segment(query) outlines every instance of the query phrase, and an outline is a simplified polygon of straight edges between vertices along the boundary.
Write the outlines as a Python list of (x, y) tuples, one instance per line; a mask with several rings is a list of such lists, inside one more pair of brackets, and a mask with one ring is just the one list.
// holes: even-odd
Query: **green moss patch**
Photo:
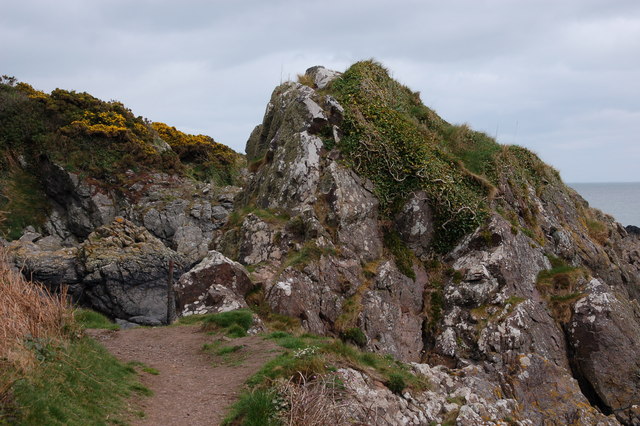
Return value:
[(74, 311), (74, 318), (79, 325), (84, 328), (89, 329), (96, 329), (119, 330), (120, 326), (116, 324), (111, 321), (104, 315), (89, 309), (85, 309), (79, 308)]

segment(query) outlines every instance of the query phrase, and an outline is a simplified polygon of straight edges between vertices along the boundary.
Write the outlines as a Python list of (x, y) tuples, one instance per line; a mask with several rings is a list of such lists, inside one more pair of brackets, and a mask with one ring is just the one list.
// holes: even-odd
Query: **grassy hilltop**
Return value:
[(117, 100), (106, 102), (85, 93), (56, 89), (49, 94), (35, 89), (26, 83), (18, 82), (13, 78), (4, 76), (0, 80), (0, 191), (0, 208), (6, 220), (0, 229), (9, 239), (17, 238), (24, 226), (41, 224), (48, 206), (43, 194), (44, 181), (39, 174), (39, 165), (44, 159), (53, 161), (69, 171), (79, 173), (101, 186), (124, 190), (128, 181), (128, 171), (140, 174), (159, 172), (189, 176), (195, 179), (227, 184), (233, 183), (244, 160), (243, 156), (208, 136), (186, 134), (163, 123), (155, 123), (136, 115)]

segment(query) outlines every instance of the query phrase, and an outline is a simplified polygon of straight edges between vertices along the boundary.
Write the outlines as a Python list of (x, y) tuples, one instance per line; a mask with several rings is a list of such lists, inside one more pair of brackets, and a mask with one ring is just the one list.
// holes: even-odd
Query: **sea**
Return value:
[(588, 201), (590, 206), (598, 209), (612, 216), (624, 226), (632, 225), (640, 227), (640, 182), (634, 183), (569, 183), (568, 185), (577, 191), (584, 199)]

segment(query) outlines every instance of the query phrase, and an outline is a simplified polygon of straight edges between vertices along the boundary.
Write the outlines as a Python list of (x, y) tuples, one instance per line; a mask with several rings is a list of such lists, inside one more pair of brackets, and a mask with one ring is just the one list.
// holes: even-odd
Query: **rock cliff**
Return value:
[[(638, 351), (640, 343), (638, 240), (609, 217), (590, 208), (580, 196), (562, 183), (557, 173), (524, 148), (498, 145), (463, 126), (452, 126), (415, 101), (416, 95), (391, 80), (378, 64), (368, 62), (356, 64), (343, 75), (314, 66), (300, 83), (288, 82), (275, 89), (262, 122), (253, 132), (246, 146), (251, 176), (241, 198), (237, 219), (222, 238), (218, 249), (253, 270), (252, 278), (263, 288), (264, 298), (274, 312), (299, 318), (303, 327), (315, 333), (346, 336), (356, 328), (366, 336), (366, 349), (391, 354), (406, 361), (445, 365), (451, 378), (467, 368), (482, 369), (486, 387), (494, 387), (514, 407), (499, 415), (478, 410), (478, 406), (495, 407), (497, 402), (462, 405), (458, 424), (474, 424), (509, 417), (538, 425), (552, 418), (562, 422), (611, 423), (639, 424), (640, 383)], [(426, 148), (411, 145), (418, 136)], [(419, 414), (410, 424), (425, 424)]]

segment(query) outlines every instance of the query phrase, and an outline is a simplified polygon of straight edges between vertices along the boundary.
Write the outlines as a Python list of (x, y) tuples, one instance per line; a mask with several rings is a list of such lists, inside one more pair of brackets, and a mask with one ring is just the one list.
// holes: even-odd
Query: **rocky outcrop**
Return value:
[(210, 251), (208, 255), (196, 266), (181, 276), (174, 288), (175, 294), (176, 310), (179, 316), (187, 316), (195, 314), (200, 314), (224, 312), (248, 307), (244, 297), (254, 287), (248, 276), (248, 272), (239, 263), (232, 261), (216, 251)]
[(174, 263), (174, 281), (180, 276), (187, 263), (184, 257), (166, 247), (146, 230), (119, 216), (111, 224), (100, 227), (90, 234), (84, 242), (76, 247), (62, 247), (61, 240), (54, 237), (43, 237), (33, 233), (26, 233), (21, 240), (8, 244), (7, 251), (13, 262), (26, 276), (42, 283), (52, 290), (57, 290), (60, 285), (66, 285), (76, 302), (84, 304), (111, 317), (146, 325), (159, 325), (167, 322), (167, 291), (170, 263)]
[(49, 183), (46, 188), (52, 208), (44, 227), (48, 234), (60, 238), (66, 246), (74, 246), (85, 240), (96, 228), (109, 224), (116, 216), (123, 217), (144, 228), (170, 248), (178, 252), (191, 264), (198, 262), (207, 254), (218, 229), (224, 225), (233, 207), (233, 200), (241, 188), (231, 186), (218, 188), (211, 184), (198, 182), (182, 177), (158, 173), (137, 175), (131, 170), (128, 174), (129, 186), (118, 190), (105, 189), (105, 185), (99, 182), (81, 178), (78, 174), (70, 172), (51, 162), (43, 161), (41, 172), (43, 179)]
[[(378, 219), (378, 201), (373, 192), (372, 184), (343, 165), (338, 152), (327, 149), (339, 139), (343, 109), (332, 97), (318, 94), (313, 88), (296, 83), (286, 83), (276, 89), (267, 108), (263, 122), (253, 132), (247, 144), (248, 160), (255, 170), (243, 194), (243, 204), (267, 211), (276, 218), (272, 220), (262, 220), (255, 214), (248, 214), (237, 228), (228, 231), (220, 247), (223, 252), (256, 269), (255, 275), (262, 284), (266, 300), (274, 311), (300, 319), (304, 327), (315, 333), (337, 333), (352, 328), (360, 328), (368, 338), (367, 347), (415, 361), (420, 359), (422, 348), (422, 294), (427, 278), (423, 267), (415, 265), (420, 279), (414, 280), (406, 277), (398, 269), (394, 260), (386, 259), (382, 232)], [(339, 75), (315, 68), (308, 72), (318, 88)]]
[(99, 186), (82, 179), (78, 174), (68, 172), (60, 166), (49, 161), (42, 160), (40, 170), (47, 183), (45, 187), (46, 192), (51, 201), (52, 209), (48, 220), (45, 225), (45, 230), (51, 235), (55, 235), (68, 243), (76, 243), (85, 239), (97, 227), (110, 223), (116, 215), (116, 202), (114, 193), (103, 189)]
[(233, 187), (217, 188), (211, 184), (206, 184), (166, 175), (152, 175), (140, 179), (131, 187), (132, 197), (136, 202), (129, 209), (128, 217), (135, 223), (144, 227), (168, 246), (182, 255), (192, 264), (196, 263), (206, 256), (217, 231), (225, 224), (233, 205), (233, 200), (241, 188)]
[(606, 412), (612, 412), (628, 424), (640, 424), (640, 346), (640, 308), (637, 303), (629, 304), (623, 299), (616, 297), (611, 288), (599, 280), (594, 278), (587, 285), (585, 290), (586, 296), (575, 303), (571, 320), (567, 327), (571, 350), (571, 363), (587, 392), (596, 403)]
[(174, 263), (174, 275), (171, 279), (179, 277), (186, 261), (178, 254), (167, 248), (147, 231), (122, 218), (116, 218), (112, 225), (97, 228), (80, 247), (78, 258), (83, 269), (82, 281), (84, 297), (92, 307), (111, 316), (146, 325), (157, 325), (167, 322), (167, 293), (170, 263)]
[(46, 283), (50, 289), (57, 290), (62, 284), (70, 286), (71, 295), (78, 293), (78, 284), (81, 279), (81, 273), (77, 258), (78, 249), (74, 247), (63, 247), (60, 239), (52, 236), (44, 237), (34, 231), (27, 230), (22, 238), (6, 245), (8, 255), (12, 260), (14, 265), (28, 278), (37, 281)]
[[(443, 257), (436, 255), (432, 244), (447, 222), (438, 217), (432, 196), (423, 191), (413, 191), (391, 217), (382, 217), (373, 184), (344, 165), (350, 164), (335, 147), (340, 145), (345, 109), (330, 94), (330, 80), (340, 76), (316, 66), (308, 71), (303, 84), (287, 83), (275, 89), (262, 123), (255, 129), (246, 145), (252, 173), (241, 200), (245, 212), (253, 210), (221, 239), (220, 250), (256, 271), (251, 275), (263, 289), (266, 301), (275, 312), (298, 318), (306, 329), (318, 333), (339, 335), (356, 327), (366, 336), (366, 349), (395, 355), (406, 361), (427, 361), (482, 373), (483, 385), (467, 386), (466, 394), (474, 403), (445, 408), (447, 402), (434, 403), (423, 395), (401, 403), (396, 395), (378, 395), (380, 390), (356, 373), (345, 373), (345, 380), (359, 383), (356, 395), (376, 394), (382, 401), (380, 414), (397, 412), (384, 419), (392, 424), (421, 424), (445, 421), (446, 414), (455, 411), (458, 424), (489, 424), (511, 418), (525, 424), (540, 424), (552, 417), (570, 424), (613, 424), (617, 421), (600, 413), (611, 414), (628, 425), (637, 423), (637, 363), (632, 354), (637, 352), (638, 304), (640, 285), (639, 237), (592, 209), (532, 155), (515, 149), (495, 171), (494, 184), (475, 175), (475, 182), (488, 188), (488, 220)], [(495, 398), (496, 388), (505, 399)], [(606, 384), (608, 375), (617, 379)]]

